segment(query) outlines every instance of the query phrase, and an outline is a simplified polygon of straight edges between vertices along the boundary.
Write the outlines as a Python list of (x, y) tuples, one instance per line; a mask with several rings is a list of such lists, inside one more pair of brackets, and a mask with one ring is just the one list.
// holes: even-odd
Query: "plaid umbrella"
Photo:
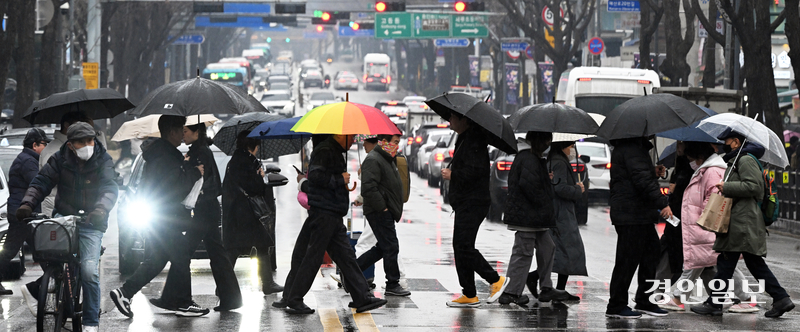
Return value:
[(269, 158), (298, 153), (311, 138), (312, 134), (308, 133), (294, 132), (289, 130), (296, 124), (300, 117), (294, 117), (275, 121), (263, 122), (252, 130), (248, 137), (256, 138), (261, 140), (259, 151), (259, 158), (262, 150), (268, 156), (263, 158)]
[[(256, 127), (264, 122), (286, 119), (284, 116), (261, 112), (254, 112), (235, 116), (229, 119), (222, 127), (213, 139), (215, 145), (228, 155), (232, 155), (236, 148), (236, 138), (240, 132), (245, 131), (249, 133)], [(260, 159), (266, 159), (275, 157), (269, 146), (264, 145), (263, 139), (256, 157)]]

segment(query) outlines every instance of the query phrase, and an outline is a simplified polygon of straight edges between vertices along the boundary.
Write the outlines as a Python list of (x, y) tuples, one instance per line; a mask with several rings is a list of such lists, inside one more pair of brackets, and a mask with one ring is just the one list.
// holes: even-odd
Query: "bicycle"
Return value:
[(56, 218), (49, 218), (45, 215), (38, 214), (31, 218), (27, 219), (31, 225), (34, 236), (34, 261), (45, 263), (44, 273), (41, 279), (39, 289), (36, 327), (38, 332), (51, 331), (61, 331), (71, 318), (72, 331), (82, 331), (82, 313), (80, 255), (78, 235), (81, 225), (85, 225), (85, 218), (81, 216), (68, 216)]

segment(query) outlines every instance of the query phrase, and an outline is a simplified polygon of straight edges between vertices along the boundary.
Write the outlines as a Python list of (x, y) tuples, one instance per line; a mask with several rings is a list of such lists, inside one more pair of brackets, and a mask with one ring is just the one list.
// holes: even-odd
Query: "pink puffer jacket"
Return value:
[(714, 252), (712, 248), (716, 238), (715, 233), (702, 229), (697, 223), (711, 194), (719, 191), (714, 186), (723, 179), (726, 165), (718, 155), (712, 155), (695, 173), (684, 193), (682, 204), (682, 212), (681, 217), (684, 260), (683, 266), (684, 270), (707, 267), (716, 265), (718, 253)]

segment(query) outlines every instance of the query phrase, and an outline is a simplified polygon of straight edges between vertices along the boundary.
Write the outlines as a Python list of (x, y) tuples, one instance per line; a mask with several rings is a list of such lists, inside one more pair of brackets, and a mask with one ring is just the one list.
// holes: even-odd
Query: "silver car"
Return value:
[(415, 169), (419, 170), (419, 175), (424, 178), (426, 178), (428, 169), (429, 157), (432, 151), (437, 145), (438, 141), (442, 138), (451, 135), (452, 132), (448, 129), (442, 130), (430, 130), (426, 132), (420, 147), (417, 151), (417, 155), (414, 161), (417, 163)]
[(354, 74), (348, 73), (345, 73), (338, 75), (334, 81), (334, 89), (338, 90), (347, 89), (351, 89), (357, 91), (359, 82), (358, 78)]
[(608, 191), (609, 189), (611, 161), (611, 150), (608, 145), (598, 142), (585, 142), (577, 141), (575, 147), (577, 153), (581, 155), (586, 155), (590, 156), (590, 161), (586, 168), (587, 169), (590, 181), (590, 191)]
[(452, 157), (454, 150), (449, 149), (449, 142), (456, 139), (456, 135), (452, 133), (440, 138), (429, 155), (427, 170), (423, 173), (427, 173), (427, 182), (430, 187), (439, 187), (441, 180), (441, 171), (445, 158)]

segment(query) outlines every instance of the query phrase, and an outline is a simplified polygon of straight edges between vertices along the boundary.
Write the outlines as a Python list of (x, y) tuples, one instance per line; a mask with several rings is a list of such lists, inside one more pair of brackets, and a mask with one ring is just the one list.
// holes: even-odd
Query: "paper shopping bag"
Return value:
[(718, 193), (712, 193), (706, 206), (697, 222), (703, 229), (718, 233), (727, 233), (729, 228), (731, 211), (732, 199), (724, 197)]

